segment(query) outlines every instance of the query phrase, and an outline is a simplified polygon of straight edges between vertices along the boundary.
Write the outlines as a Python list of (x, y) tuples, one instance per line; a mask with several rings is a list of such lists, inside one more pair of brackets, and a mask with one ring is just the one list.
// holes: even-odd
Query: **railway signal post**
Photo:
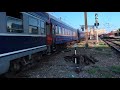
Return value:
[(96, 43), (98, 44), (99, 43), (98, 40), (98, 30), (97, 30), (99, 25), (98, 20), (98, 15), (99, 14), (95, 13), (95, 24), (94, 24), (96, 27)]
[(86, 42), (85, 46), (87, 49), (88, 45), (88, 32), (87, 19), (87, 12), (84, 12), (85, 25), (85, 30), (86, 36), (85, 34)]

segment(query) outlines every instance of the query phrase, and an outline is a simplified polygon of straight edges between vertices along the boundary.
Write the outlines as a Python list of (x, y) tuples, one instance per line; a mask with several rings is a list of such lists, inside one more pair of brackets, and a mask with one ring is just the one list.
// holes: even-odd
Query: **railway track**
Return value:
[(104, 40), (106, 39), (102, 40), (112, 48), (118, 52), (120, 53), (120, 44), (118, 44), (111, 40)]

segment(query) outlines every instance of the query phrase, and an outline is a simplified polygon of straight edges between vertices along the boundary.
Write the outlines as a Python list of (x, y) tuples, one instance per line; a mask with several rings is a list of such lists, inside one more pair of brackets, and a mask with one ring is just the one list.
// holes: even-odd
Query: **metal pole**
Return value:
[(88, 32), (87, 19), (87, 12), (84, 12), (84, 16), (85, 24), (85, 30), (86, 36), (85, 34), (86, 40), (86, 46), (88, 46)]
[(97, 45), (98, 43), (98, 29), (96, 27), (97, 39)]
[[(77, 54), (76, 50), (77, 44), (74, 45), (75, 49), (75, 57)], [(77, 58), (75, 58), (75, 64), (77, 64)]]
[[(96, 42), (98, 45), (98, 26), (96, 26)], [(97, 21), (96, 19), (96, 23), (97, 25)]]
[[(77, 59), (75, 58), (75, 64), (77, 64)], [(75, 48), (75, 55), (76, 57), (76, 46)]]
[(97, 27), (98, 21), (98, 14), (96, 12), (95, 17), (96, 29), (96, 42), (98, 45), (98, 25)]

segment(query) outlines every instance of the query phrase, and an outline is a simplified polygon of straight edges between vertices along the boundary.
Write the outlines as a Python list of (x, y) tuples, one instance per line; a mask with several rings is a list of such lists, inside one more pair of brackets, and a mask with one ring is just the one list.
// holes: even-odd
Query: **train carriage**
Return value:
[(69, 42), (76, 40), (78, 40), (77, 31), (77, 30), (68, 25), (60, 20), (51, 15), (49, 15), (51, 26), (51, 31), (53, 38), (53, 44), (57, 46), (58, 45), (62, 45), (63, 43), (63, 45)]
[(21, 67), (30, 63), (40, 56), (45, 53), (50, 53), (58, 48), (63, 45), (66, 45), (66, 43), (70, 43), (69, 42), (78, 40), (78, 30), (77, 30), (66, 24), (60, 20), (49, 14), (44, 12), (21, 12), (16, 13), (0, 12), (0, 74), (2, 74), (8, 71), (9, 70), (16, 71), (20, 70)]
[[(18, 14), (13, 14), (4, 12), (0, 12), (0, 74), (4, 73), (4, 72), (8, 71), (10, 65), (10, 61), (21, 57), (28, 56), (28, 58), (31, 58), (31, 54), (33, 54), (41, 51), (45, 51), (47, 50), (46, 39), (46, 23), (48, 20), (48, 18), (46, 14), (41, 12), (37, 13), (31, 12), (22, 12)], [(17, 60), (17, 63), (20, 63), (20, 61), (18, 62)], [(19, 18), (17, 17), (20, 16)]]

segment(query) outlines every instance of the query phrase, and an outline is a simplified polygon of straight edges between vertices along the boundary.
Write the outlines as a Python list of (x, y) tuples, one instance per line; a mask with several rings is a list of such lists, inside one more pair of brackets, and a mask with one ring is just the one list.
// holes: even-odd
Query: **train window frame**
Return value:
[[(6, 16), (6, 23), (8, 23), (6, 24), (6, 28), (8, 33), (24, 33), (24, 30), (23, 30), (23, 20), (21, 19), (10, 16)], [(11, 20), (11, 22), (8, 21)], [(11, 24), (11, 25), (8, 25), (8, 24)], [(13, 20), (13, 21), (12, 21)], [(12, 23), (12, 24), (11, 23)], [(13, 28), (12, 27), (13, 27)]]
[[(37, 26), (29, 25), (29, 33), (32, 34), (38, 34), (38, 27)], [(37, 29), (37, 33), (36, 33), (31, 30), (30, 31), (30, 27), (36, 27)]]
[(61, 34), (63, 34), (63, 28), (61, 26)]
[(56, 34), (59, 34), (58, 27), (56, 24), (55, 29)]
[(59, 25), (59, 34), (61, 34), (61, 27)]
[[(29, 16), (29, 22), (28, 20), (29, 25), (35, 26), (39, 26), (38, 25), (39, 23), (38, 19), (31, 16)], [(35, 25), (34, 20), (36, 23), (36, 25)]]
[(55, 29), (55, 25), (53, 23), (52, 28), (53, 29)]
[[(28, 17), (28, 22), (29, 34), (39, 34), (38, 23), (39, 25), (39, 19), (35, 18), (31, 16)], [(30, 27), (36, 27), (37, 29), (37, 33), (36, 33), (32, 30), (30, 30)], [(33, 21), (35, 21), (36, 19), (36, 24), (33, 23)]]
[(67, 35), (69, 35), (69, 28), (67, 31)]
[(65, 36), (66, 34), (66, 28), (65, 30)]
[(69, 30), (69, 35), (71, 35), (71, 30)]
[(64, 36), (65, 34), (65, 28), (64, 30)]
[(59, 26), (57, 26), (58, 33), (59, 35)]
[[(40, 20), (40, 35), (46, 35), (46, 24), (44, 20)], [(44, 25), (42, 28), (42, 22), (44, 23), (43, 26)]]
[(63, 28), (63, 35), (65, 35), (65, 28)]
[(67, 28), (66, 30), (66, 36), (67, 34)]
[(70, 34), (72, 37), (72, 31), (70, 29)]
[(73, 32), (73, 36), (75, 36), (75, 32)]
[(69, 34), (69, 29), (68, 31), (68, 36)]
[(70, 29), (69, 31), (69, 36), (70, 34)]
[(66, 35), (68, 35), (68, 28), (66, 31)]

